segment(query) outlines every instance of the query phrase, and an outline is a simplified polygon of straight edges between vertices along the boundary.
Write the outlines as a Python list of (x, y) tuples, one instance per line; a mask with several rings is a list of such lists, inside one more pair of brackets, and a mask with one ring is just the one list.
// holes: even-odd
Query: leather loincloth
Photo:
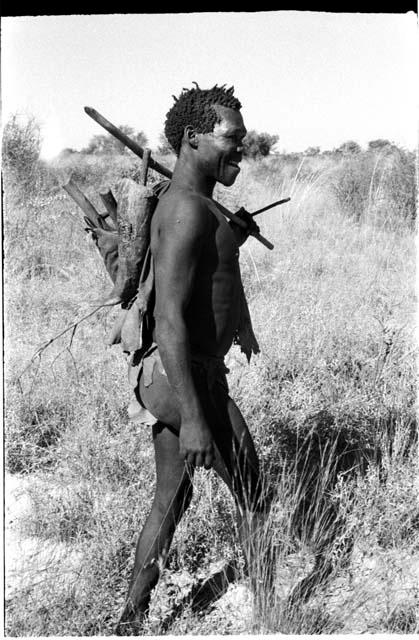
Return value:
[[(167, 377), (160, 355), (157, 344), (153, 343), (146, 352), (138, 365), (131, 365), (129, 375), (131, 383), (135, 390), (134, 396), (128, 408), (128, 413), (130, 420), (151, 426), (157, 422), (157, 418), (151, 414), (148, 410), (141, 402), (138, 388), (141, 375), (143, 376), (143, 381), (146, 388), (152, 384), (155, 367), (158, 368), (159, 373)], [(210, 394), (216, 384), (221, 386), (227, 395), (228, 393), (228, 386), (226, 375), (229, 371), (224, 362), (224, 358), (220, 357), (203, 354), (193, 353), (191, 356), (191, 365), (193, 373), (199, 371), (200, 375), (204, 377), (207, 390)]]

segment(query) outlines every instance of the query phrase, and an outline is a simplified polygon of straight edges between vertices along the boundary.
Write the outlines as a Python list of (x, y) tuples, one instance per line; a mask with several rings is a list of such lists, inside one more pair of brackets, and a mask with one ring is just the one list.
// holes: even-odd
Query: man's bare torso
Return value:
[(192, 353), (198, 353), (216, 356), (224, 356), (230, 348), (239, 322), (240, 298), (241, 292), (239, 264), (238, 260), (239, 250), (234, 234), (221, 212), (206, 198), (186, 189), (171, 188), (160, 200), (152, 219), (151, 232), (151, 248), (155, 262), (159, 260), (159, 238), (166, 225), (173, 222), (173, 216), (183, 203), (190, 203), (191, 199), (200, 198), (205, 204), (208, 217), (207, 233), (200, 250), (200, 255), (195, 273), (193, 289), (185, 311), (185, 319)]

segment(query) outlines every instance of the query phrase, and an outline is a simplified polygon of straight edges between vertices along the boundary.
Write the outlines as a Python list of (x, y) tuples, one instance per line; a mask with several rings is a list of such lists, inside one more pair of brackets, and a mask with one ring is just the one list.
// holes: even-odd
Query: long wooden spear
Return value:
[[(139, 157), (143, 158), (144, 152), (143, 148), (137, 143), (131, 139), (119, 129), (93, 108), (87, 106), (83, 108), (87, 114), (101, 126), (125, 145)], [(149, 167), (155, 170), (167, 178), (171, 179), (173, 174), (171, 170), (157, 162), (150, 157), (149, 160)], [(243, 229), (247, 229), (247, 223), (236, 215), (232, 213), (217, 202), (223, 214)], [(270, 250), (274, 249), (274, 245), (258, 232), (249, 233)]]

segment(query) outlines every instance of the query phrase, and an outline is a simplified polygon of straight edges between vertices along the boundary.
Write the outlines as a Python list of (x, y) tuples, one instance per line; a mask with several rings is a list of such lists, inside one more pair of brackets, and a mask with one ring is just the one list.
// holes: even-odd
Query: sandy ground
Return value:
[(77, 575), (77, 568), (81, 560), (81, 554), (70, 552), (67, 545), (55, 542), (50, 543), (36, 537), (25, 536), (21, 529), (21, 521), (25, 515), (32, 507), (27, 488), (32, 481), (30, 476), (17, 476), (6, 473), (5, 482), (5, 601), (11, 598), (15, 592), (30, 586), (24, 582), (30, 577), (31, 586), (42, 583), (44, 575), (51, 566), (57, 566), (68, 580), (71, 573)]

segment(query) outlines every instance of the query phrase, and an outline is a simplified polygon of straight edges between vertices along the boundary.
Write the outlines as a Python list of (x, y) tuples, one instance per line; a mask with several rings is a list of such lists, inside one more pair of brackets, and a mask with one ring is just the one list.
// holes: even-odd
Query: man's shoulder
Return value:
[(208, 211), (208, 199), (197, 193), (188, 189), (182, 188), (170, 188), (160, 199), (159, 204), (159, 208), (170, 211), (181, 209), (203, 211)]
[(189, 190), (177, 188), (173, 189), (171, 188), (160, 198), (156, 212), (156, 220), (159, 225), (169, 225), (181, 223), (188, 226), (207, 228), (209, 220), (209, 207), (207, 198)]

